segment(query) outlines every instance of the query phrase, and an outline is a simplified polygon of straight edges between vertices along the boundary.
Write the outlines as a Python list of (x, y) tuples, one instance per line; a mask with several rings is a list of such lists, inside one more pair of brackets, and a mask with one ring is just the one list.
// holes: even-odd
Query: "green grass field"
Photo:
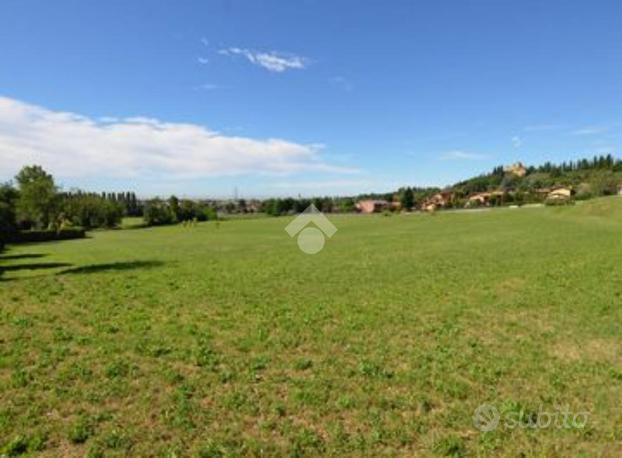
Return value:
[[(391, 216), (332, 216), (338, 231), (319, 255), (304, 255), (283, 229), (292, 218), (251, 219), (198, 225), (94, 232), (89, 239), (9, 247), (0, 257), (0, 449), (6, 454), (41, 453), (51, 456), (302, 456), (326, 455), (375, 456), (621, 456), (622, 444), (622, 198), (614, 197), (565, 208), (507, 209), (483, 212)], [(584, 428), (528, 428), (529, 420), (538, 411), (556, 412), (561, 409), (590, 413)], [(514, 428), (502, 424), (492, 432), (481, 432), (473, 426), (473, 410), (484, 402), (495, 406), (504, 418), (513, 415), (521, 421)]]

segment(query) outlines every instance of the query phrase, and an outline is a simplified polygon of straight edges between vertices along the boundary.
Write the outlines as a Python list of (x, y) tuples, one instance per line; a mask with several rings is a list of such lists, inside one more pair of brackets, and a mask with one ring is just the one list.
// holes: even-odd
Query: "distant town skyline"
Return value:
[(620, 152), (622, 135), (620, 70), (622, 5), (615, 1), (579, 2), (430, 2), (280, 1), (90, 2), (23, 0), (0, 4), (0, 15), (5, 19), (0, 35), (0, 181), (10, 180), (23, 165), (37, 163), (50, 171), (65, 189), (78, 188), (93, 191), (131, 190), (143, 197), (174, 194), (187, 197), (246, 198), (278, 196), (347, 195), (388, 192), (403, 186), (443, 186), (518, 161), (531, 165)]

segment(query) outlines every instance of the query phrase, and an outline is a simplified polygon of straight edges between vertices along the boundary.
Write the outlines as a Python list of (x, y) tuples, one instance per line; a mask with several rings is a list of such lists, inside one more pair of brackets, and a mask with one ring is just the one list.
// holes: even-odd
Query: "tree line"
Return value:
[(8, 183), (0, 185), (0, 245), (11, 239), (21, 231), (41, 231), (58, 232), (71, 228), (80, 228), (87, 229), (116, 227), (124, 215), (138, 215), (142, 213), (142, 208), (135, 194), (131, 192), (98, 194), (80, 191), (61, 192), (57, 186), (52, 175), (38, 165), (23, 167), (15, 177), (15, 185)]
[(356, 211), (356, 203), (362, 200), (381, 200), (389, 202), (395, 201), (401, 204), (400, 208), (411, 209), (428, 197), (433, 194), (441, 190), (435, 187), (403, 187), (394, 192), (384, 193), (373, 193), (361, 194), (354, 196), (335, 197), (295, 198), (290, 197), (280, 198), (272, 198), (262, 201), (260, 211), (269, 215), (276, 216), (299, 213), (305, 210), (309, 205), (313, 204), (316, 208), (324, 213), (350, 213)]
[[(112, 202), (117, 203), (122, 207), (124, 215), (129, 216), (138, 217), (143, 216), (143, 207), (141, 203), (137, 198), (135, 192), (102, 192), (100, 195), (102, 198)], [(78, 195), (86, 194), (82, 191), (77, 191)], [(95, 195), (95, 193), (86, 193), (91, 194)]]
[(189, 199), (179, 199), (174, 195), (165, 200), (158, 198), (150, 199), (145, 202), (143, 211), (145, 224), (150, 225), (162, 225), (189, 222), (198, 222), (217, 219), (217, 212), (215, 208), (209, 204), (197, 202)]
[(586, 158), (575, 161), (563, 162), (557, 165), (550, 162), (547, 162), (537, 168), (531, 168), (532, 173), (534, 171), (545, 173), (549, 173), (555, 176), (559, 176), (567, 172), (573, 171), (590, 170), (610, 170), (618, 172), (622, 172), (622, 160), (614, 158), (610, 153), (606, 155), (594, 156), (590, 159)]
[(260, 211), (272, 216), (278, 216), (293, 213), (301, 213), (312, 204), (319, 210), (326, 213), (335, 212), (350, 212), (355, 210), (355, 200), (351, 197), (327, 197), (305, 198), (295, 198), (287, 197), (285, 198), (272, 198), (262, 201)]

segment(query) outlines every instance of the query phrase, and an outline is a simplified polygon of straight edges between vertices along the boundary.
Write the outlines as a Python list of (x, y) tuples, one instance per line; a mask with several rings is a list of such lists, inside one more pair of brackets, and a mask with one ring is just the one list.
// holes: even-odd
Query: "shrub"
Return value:
[(83, 227), (90, 228), (102, 227), (103, 228), (110, 228), (120, 224), (123, 213), (123, 209), (120, 204), (101, 197), (97, 195), (87, 194), (66, 195), (64, 202), (62, 215), (64, 219), (68, 219), (72, 224)]
[(575, 201), (569, 198), (561, 199), (563, 198), (549, 198), (544, 201), (544, 205), (551, 206), (559, 206), (574, 205)]
[(44, 229), (46, 230), (36, 230), (20, 231), (10, 235), (9, 240), (10, 242), (15, 243), (40, 242), (84, 238), (86, 234), (84, 228), (78, 227), (71, 227), (58, 230)]
[(143, 215), (145, 223), (150, 226), (189, 222), (193, 223), (217, 219), (217, 214), (215, 208), (187, 199), (179, 200), (174, 195), (166, 201), (156, 198), (146, 202)]
[(606, 170), (608, 171), (601, 171), (592, 176), (589, 184), (594, 195), (598, 196), (605, 195), (613, 195), (617, 194), (622, 180), (614, 172)]
[(152, 199), (146, 202), (144, 210), (144, 220), (146, 224), (150, 226), (172, 224), (176, 218), (169, 205), (160, 199), (156, 198), (157, 199)]
[(191, 200), (184, 199), (180, 202), (178, 215), (177, 216), (178, 221), (205, 221), (208, 219), (204, 211), (199, 204)]
[(204, 210), (205, 219), (208, 221), (214, 221), (218, 219), (218, 215), (216, 210), (212, 207), (206, 207)]

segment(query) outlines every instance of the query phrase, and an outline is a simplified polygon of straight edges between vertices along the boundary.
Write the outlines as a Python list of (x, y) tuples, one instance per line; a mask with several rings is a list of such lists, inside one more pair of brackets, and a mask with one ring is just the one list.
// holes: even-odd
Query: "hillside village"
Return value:
[[(539, 167), (527, 167), (521, 162), (495, 168), (491, 173), (478, 176), (443, 189), (429, 190), (418, 190), (418, 197), (416, 192), (407, 188), (400, 189), (388, 198), (368, 198), (359, 200), (355, 206), (360, 213), (369, 213), (402, 210), (415, 210), (431, 212), (442, 209), (471, 208), (503, 206), (518, 206), (526, 204), (564, 205), (571, 204), (576, 200), (584, 200), (593, 197), (622, 193), (622, 162), (609, 155), (556, 165), (547, 163)], [(412, 205), (404, 204), (412, 201)]]

